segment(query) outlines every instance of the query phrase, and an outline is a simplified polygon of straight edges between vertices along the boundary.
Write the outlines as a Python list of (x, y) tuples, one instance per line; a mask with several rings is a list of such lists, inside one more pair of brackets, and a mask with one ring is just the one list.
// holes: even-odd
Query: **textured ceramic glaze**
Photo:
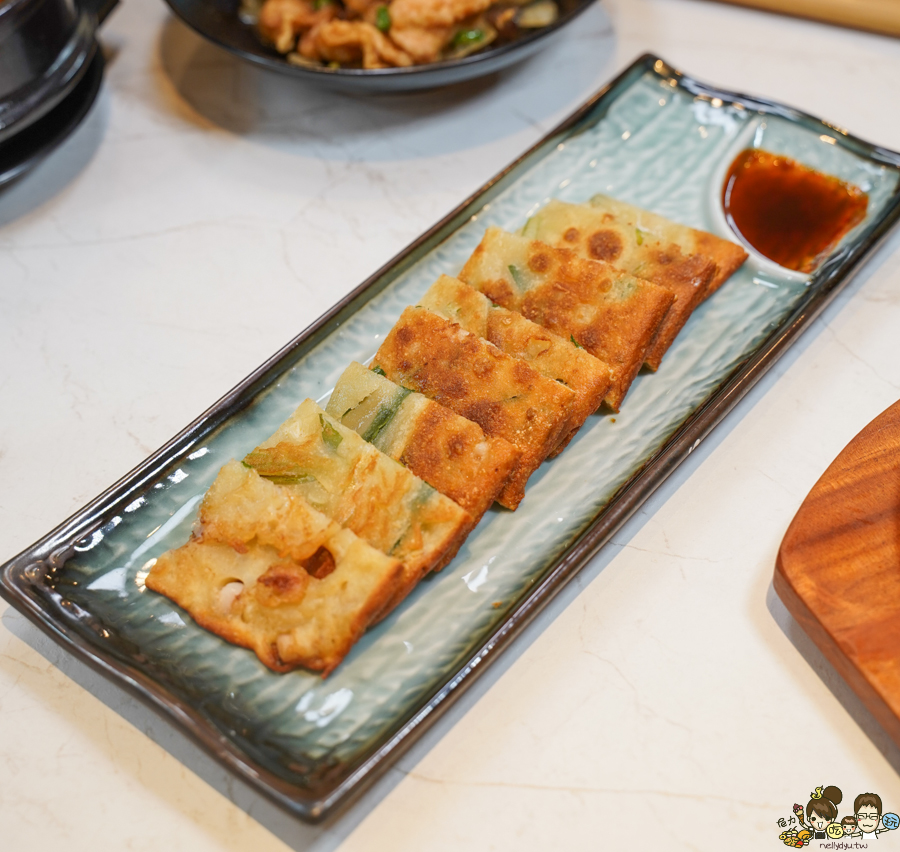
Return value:
[[(664, 73), (647, 72), (628, 80), (572, 130), (552, 139), (516, 167), (466, 220), (435, 246), (425, 245), (413, 266), (387, 274), (381, 290), (202, 445), (195, 446), (118, 515), (80, 543), (55, 584), (58, 593), (92, 630), (91, 641), (139, 670), (203, 714), (231, 742), (278, 777), (312, 790), (329, 788), (329, 771), (359, 765), (418, 711), (508, 618), (517, 605), (630, 479), (760, 346), (809, 292), (810, 283), (747, 265), (696, 311), (656, 374), (640, 375), (617, 417), (592, 416), (567, 451), (534, 474), (518, 512), (491, 509), (448, 568), (423, 582), (396, 612), (366, 635), (327, 681), (302, 671), (280, 676), (265, 669), (251, 652), (231, 646), (196, 626), (182, 610), (142, 586), (150, 560), (188, 538), (199, 500), (224, 462), (240, 457), (271, 434), (306, 396), (323, 401), (350, 360), (368, 361), (404, 307), (415, 302), (441, 273), (456, 274), (489, 225), (515, 230), (551, 196), (578, 203), (602, 191), (696, 227), (718, 228), (710, 203), (723, 162), (727, 165), (756, 113), (744, 107), (693, 95)], [(843, 146), (822, 141), (820, 133), (792, 118), (766, 115), (764, 140), (796, 159), (866, 185), (871, 198), (867, 218), (836, 250), (838, 254), (877, 225), (897, 185), (897, 170), (868, 161)]]

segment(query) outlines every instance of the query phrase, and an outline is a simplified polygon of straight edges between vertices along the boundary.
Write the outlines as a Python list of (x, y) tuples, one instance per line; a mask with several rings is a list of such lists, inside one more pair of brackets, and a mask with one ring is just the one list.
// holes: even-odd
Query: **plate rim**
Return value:
[[(579, 571), (743, 397), (852, 278), (900, 220), (900, 181), (870, 232), (847, 251), (839, 251), (821, 266), (809, 291), (745, 362), (737, 366), (705, 403), (692, 413), (652, 458), (614, 496), (478, 648), (450, 674), (432, 694), (418, 702), (406, 719), (327, 790), (313, 791), (288, 782), (256, 762), (164, 684), (115, 657), (55, 617), (63, 601), (42, 582), (65, 564), (77, 542), (134, 499), (135, 494), (188, 450), (218, 428), (291, 366), (291, 361), (317, 345), (341, 323), (341, 318), (381, 292), (395, 275), (414, 261), (417, 249), (434, 238), (445, 239), (468, 218), (470, 206), (488, 201), (505, 177), (552, 145), (608, 100), (607, 110), (619, 92), (650, 70), (674, 80), (689, 93), (723, 100), (840, 134), (839, 144), (873, 161), (900, 171), (900, 153), (866, 142), (825, 121), (779, 103), (710, 86), (677, 71), (657, 55), (646, 53), (639, 57), (543, 137), (372, 274), (150, 456), (28, 548), (0, 566), (0, 596), (68, 652), (176, 725), (191, 741), (250, 786), (294, 816), (315, 825), (353, 802), (453, 704), (487, 667)], [(606, 113), (602, 110), (592, 117), (598, 122)]]

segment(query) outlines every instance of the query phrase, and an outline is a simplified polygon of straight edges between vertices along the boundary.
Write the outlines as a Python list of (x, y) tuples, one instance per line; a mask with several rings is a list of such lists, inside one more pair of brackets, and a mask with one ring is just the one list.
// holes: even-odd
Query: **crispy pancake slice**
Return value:
[(402, 561), (404, 565), (404, 580), (389, 608), (395, 606), (427, 572), (440, 568), (452, 559), (471, 527), (471, 519), (466, 511), (324, 411), (308, 398), (273, 435), (243, 460), (262, 476), (295, 490), (317, 509), (379, 550)]
[(610, 370), (604, 363), (570, 341), (527, 319), (519, 313), (493, 304), (485, 295), (457, 279), (442, 274), (418, 303), (451, 321), (459, 323), (464, 329), (485, 339), (507, 354), (528, 362), (542, 375), (569, 387), (576, 396), (570, 415), (570, 428), (550, 457), (558, 455), (574, 436), (590, 414), (599, 408), (611, 385)]
[(187, 611), (198, 624), (233, 643), (252, 649), (266, 666), (280, 673), (299, 666), (328, 673), (336, 667), (400, 585), (403, 568), (401, 562), (380, 552), (314, 509), (292, 489), (269, 482), (234, 460), (224, 466), (200, 506), (200, 526), (188, 543), (159, 557), (145, 581), (148, 588), (165, 595)]
[(405, 465), (416, 475), (464, 508), (471, 515), (473, 528), (498, 496), (516, 468), (521, 452), (503, 438), (487, 436), (478, 425), (420, 394), (400, 386), (355, 362), (346, 369), (335, 386), (326, 411), (387, 455)]
[(661, 324), (674, 300), (673, 294), (651, 283), (623, 272), (604, 262), (587, 260), (570, 250), (558, 248), (490, 227), (458, 277), (505, 308), (519, 312), (529, 319), (575, 342), (610, 367), (612, 382), (605, 401), (617, 411), (641, 366)]
[(408, 307), (382, 343), (373, 361), (392, 381), (423, 394), (479, 425), (487, 435), (501, 437), (518, 447), (522, 454), (517, 468), (498, 499), (501, 504), (514, 509), (524, 496), (525, 482), (568, 432), (569, 413), (575, 397), (571, 390), (542, 376), (525, 362), (507, 355), (486, 341), (424, 308)]
[(672, 247), (674, 256), (676, 246), (684, 255), (694, 255), (708, 259), (716, 265), (716, 271), (708, 286), (706, 296), (710, 295), (722, 286), (747, 258), (747, 253), (741, 246), (707, 232), (680, 224), (653, 213), (598, 193), (589, 201), (590, 207), (605, 215), (611, 215), (617, 223), (643, 231), (644, 235)]
[(677, 244), (637, 225), (633, 217), (594, 209), (585, 205), (575, 205), (553, 200), (531, 217), (523, 230), (523, 235), (562, 248), (569, 248), (586, 258), (605, 261), (628, 273), (648, 280), (673, 293), (676, 299), (660, 328), (656, 340), (645, 357), (645, 363), (653, 370), (658, 369), (662, 358), (696, 307), (705, 296), (716, 273), (716, 264), (709, 258), (683, 252)]

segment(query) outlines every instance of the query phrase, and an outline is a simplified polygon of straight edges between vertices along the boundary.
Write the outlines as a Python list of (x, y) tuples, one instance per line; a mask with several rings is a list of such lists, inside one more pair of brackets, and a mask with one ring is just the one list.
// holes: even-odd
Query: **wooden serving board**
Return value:
[(896, 36), (900, 34), (900, 0), (724, 0), (730, 3), (764, 9), (785, 14), (809, 18)]
[(804, 501), (786, 533), (778, 555), (773, 585), (788, 609), (895, 741), (900, 745), (900, 401), (889, 408), (860, 432), (832, 463)]

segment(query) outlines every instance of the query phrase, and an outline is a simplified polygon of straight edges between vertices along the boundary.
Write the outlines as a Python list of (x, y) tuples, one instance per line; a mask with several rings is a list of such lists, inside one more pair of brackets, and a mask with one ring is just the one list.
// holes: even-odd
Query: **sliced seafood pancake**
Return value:
[(507, 355), (488, 342), (423, 307), (408, 307), (384, 340), (373, 361), (392, 381), (423, 394), (479, 425), (487, 435), (502, 437), (522, 451), (518, 467), (497, 500), (503, 505), (514, 509), (523, 498), (525, 484), (530, 476), (557, 445), (567, 430), (575, 393), (560, 384), (542, 376), (526, 362)]
[(402, 561), (405, 565), (401, 588), (388, 606), (395, 606), (428, 571), (440, 568), (452, 559), (471, 527), (471, 518), (466, 511), (324, 411), (308, 398), (272, 436), (243, 459), (262, 476), (297, 491), (314, 507), (379, 550)]
[(613, 216), (616, 221), (640, 230), (659, 242), (674, 247), (678, 247), (685, 255), (696, 255), (712, 261), (716, 267), (716, 272), (708, 286), (707, 296), (718, 290), (749, 256), (742, 246), (705, 231), (674, 222), (662, 216), (598, 193), (589, 200), (590, 207), (604, 214)]
[(610, 369), (605, 364), (572, 342), (527, 319), (519, 313), (493, 304), (485, 295), (457, 279), (442, 275), (429, 289), (419, 304), (453, 322), (459, 323), (465, 330), (484, 338), (507, 354), (528, 362), (542, 375), (564, 385), (573, 391), (575, 399), (570, 415), (570, 428), (550, 457), (561, 452), (589, 416), (599, 408), (611, 385)]
[(161, 555), (150, 571), (145, 584), (152, 590), (165, 595), (187, 611), (198, 624), (230, 642), (252, 649), (266, 666), (280, 673), (299, 666), (328, 673), (338, 665), (361, 634), (394, 595), (402, 580), (403, 563), (377, 550), (312, 507), (293, 489), (271, 483), (237, 461), (226, 463), (201, 504), (198, 530), (185, 545)]
[(654, 284), (621, 271), (604, 262), (587, 260), (570, 250), (558, 248), (490, 227), (458, 277), (497, 303), (575, 342), (609, 366), (612, 382), (605, 401), (617, 411), (639, 370), (662, 322), (674, 300), (672, 293)]
[(663, 356), (687, 321), (696, 306), (702, 301), (716, 272), (716, 265), (711, 259), (683, 252), (678, 245), (636, 225), (632, 216), (618, 218), (613, 212), (553, 200), (531, 217), (522, 232), (524, 236), (559, 247), (572, 249), (583, 257), (607, 262), (628, 273), (648, 280), (673, 293), (676, 299), (661, 326), (656, 339), (645, 357), (645, 362), (652, 369), (658, 369)]
[(408, 467), (413, 473), (464, 508), (471, 515), (473, 528), (498, 496), (516, 468), (521, 452), (505, 439), (486, 435), (478, 425), (423, 395), (404, 388), (354, 361), (338, 381), (325, 410), (384, 453)]

